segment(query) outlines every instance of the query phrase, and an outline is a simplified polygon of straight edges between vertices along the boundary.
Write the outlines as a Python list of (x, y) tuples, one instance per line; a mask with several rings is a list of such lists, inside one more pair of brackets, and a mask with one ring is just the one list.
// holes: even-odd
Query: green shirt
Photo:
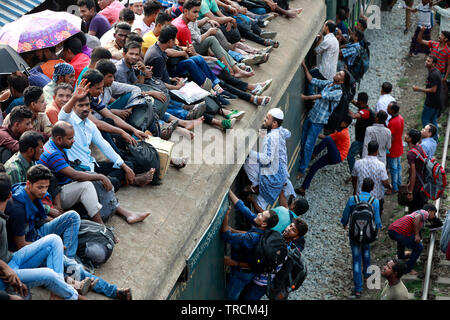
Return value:
[(202, 0), (198, 19), (200, 20), (200, 19), (204, 18), (204, 15), (210, 11), (213, 13), (215, 13), (219, 11), (219, 10), (218, 6), (215, 0)]

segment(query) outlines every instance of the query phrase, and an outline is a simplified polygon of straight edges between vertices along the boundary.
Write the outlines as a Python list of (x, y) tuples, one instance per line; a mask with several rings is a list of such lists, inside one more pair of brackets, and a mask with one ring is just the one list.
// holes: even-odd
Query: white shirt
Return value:
[(431, 28), (431, 15), (432, 13), (429, 4), (427, 4), (424, 6), (421, 2), (416, 8), (418, 11), (418, 27), (426, 26), (424, 27)]
[(365, 178), (371, 178), (374, 182), (374, 188), (371, 192), (371, 195), (377, 199), (380, 200), (384, 198), (384, 186), (382, 182), (388, 179), (388, 177), (385, 164), (383, 162), (379, 161), (377, 157), (373, 156), (368, 156), (364, 158), (356, 161), (352, 172), (352, 176), (357, 178), (357, 195), (361, 192), (362, 183)]
[(337, 71), (337, 65), (339, 57), (339, 43), (334, 34), (330, 33), (323, 38), (323, 40), (315, 49), (316, 54), (321, 55), (321, 60), (318, 68), (321, 74), (328, 80), (332, 80), (335, 75)]
[(450, 8), (444, 9), (439, 6), (433, 6), (433, 9), (438, 13), (441, 15), (440, 26), (440, 32), (445, 31), (450, 31)]
[(143, 20), (143, 18), (139, 18), (135, 20), (133, 24), (132, 31), (136, 31), (137, 28), (138, 30), (139, 28), (141, 37), (143, 37), (147, 32), (152, 31), (154, 30), (155, 24), (156, 23), (152, 22), (149, 27)]
[(114, 33), (115, 31), (113, 26), (112, 28), (105, 33), (104, 34), (100, 39), (101, 45), (103, 47), (104, 47), (110, 42), (115, 39), (114, 37)]
[(394, 97), (393, 97), (389, 94), (385, 94), (380, 96), (376, 104), (376, 112), (382, 110), (388, 113), (388, 117), (386, 121), (386, 126), (391, 118), (391, 115), (387, 112), (387, 108), (390, 103), (396, 101)]

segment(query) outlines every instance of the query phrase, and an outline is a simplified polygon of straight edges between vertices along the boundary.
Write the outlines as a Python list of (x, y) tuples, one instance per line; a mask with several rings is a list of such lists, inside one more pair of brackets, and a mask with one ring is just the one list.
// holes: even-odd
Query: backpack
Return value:
[(370, 65), (370, 52), (369, 47), (370, 43), (366, 41), (364, 41), (361, 45), (360, 47), (358, 56), (357, 56), (353, 65), (349, 70), (350, 72), (354, 77), (357, 83), (361, 83), (360, 82), (364, 75), (368, 70)]
[(280, 270), (276, 273), (274, 279), (270, 275), (268, 278), (268, 282), (266, 290), (266, 294), (269, 300), (283, 300), (287, 298), (290, 292), (297, 290), (303, 283), (307, 275), (307, 264), (302, 258), (301, 252), (293, 244), (288, 250), (286, 258)]
[(159, 118), (153, 107), (151, 100), (140, 95), (130, 99), (126, 107), (127, 108), (133, 107), (132, 114), (128, 117), (126, 121), (131, 125), (136, 128), (144, 132), (149, 129), (153, 136), (160, 136)]
[(273, 272), (284, 260), (287, 254), (286, 242), (280, 232), (271, 229), (269, 230), (265, 230), (263, 234), (262, 234), (254, 252), (254, 256), (250, 264), (252, 271), (259, 274), (269, 274)]
[(89, 220), (82, 219), (80, 225), (78, 236), (78, 243), (77, 256), (79, 257), (83, 264), (97, 268), (108, 260), (112, 253), (115, 243), (115, 236), (112, 228), (106, 226)]
[(151, 184), (155, 185), (159, 184), (160, 168), (160, 162), (159, 155), (156, 149), (150, 144), (144, 141), (139, 140), (136, 146), (128, 145), (129, 154), (125, 156), (127, 160), (133, 163), (133, 170), (136, 174), (140, 174), (148, 171), (152, 168), (155, 168), (155, 170)]
[(378, 230), (375, 224), (374, 212), (372, 204), (375, 199), (371, 196), (368, 202), (365, 201), (361, 202), (358, 196), (354, 196), (355, 204), (352, 209), (349, 221), (349, 238), (354, 242), (360, 244), (368, 244), (376, 240)]
[[(327, 123), (324, 127), (324, 133), (327, 135), (332, 133), (337, 130), (340, 124), (345, 118), (348, 114), (349, 107), (350, 103), (353, 99), (356, 93), (356, 81), (350, 73), (350, 79), (348, 85), (342, 85), (342, 95), (338, 105), (336, 107), (331, 113)], [(331, 112), (331, 106), (332, 102), (330, 100), (329, 105), (329, 109)]]
[(429, 199), (436, 200), (440, 198), (447, 185), (446, 175), (445, 170), (435, 159), (431, 159), (426, 156), (422, 155), (420, 151), (415, 148), (410, 149), (423, 163), (423, 168), (422, 172), (423, 176), (423, 181), (418, 174), (417, 177), (422, 185), (421, 191), (426, 195)]
[(444, 222), (443, 228), (441, 233), (440, 244), (440, 248), (443, 253), (446, 253), (448, 248), (448, 246), (450, 239), (450, 216), (447, 211), (447, 215), (446, 218)]

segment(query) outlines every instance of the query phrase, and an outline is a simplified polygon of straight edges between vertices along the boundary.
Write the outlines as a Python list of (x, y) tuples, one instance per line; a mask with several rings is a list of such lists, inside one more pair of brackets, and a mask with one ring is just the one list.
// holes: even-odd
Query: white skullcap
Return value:
[(142, 0), (130, 0), (128, 1), (129, 5), (132, 5), (136, 3), (141, 3), (144, 1)]
[(280, 120), (282, 120), (284, 119), (284, 115), (283, 111), (279, 108), (273, 108), (269, 110), (268, 114), (272, 115), (271, 116)]

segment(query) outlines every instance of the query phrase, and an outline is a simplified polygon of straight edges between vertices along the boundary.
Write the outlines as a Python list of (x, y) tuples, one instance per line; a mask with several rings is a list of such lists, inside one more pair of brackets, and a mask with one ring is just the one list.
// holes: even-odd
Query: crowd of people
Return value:
[[(29, 287), (44, 286), (51, 292), (51, 299), (86, 300), (85, 294), (91, 290), (111, 298), (132, 300), (131, 289), (118, 287), (93, 274), (77, 257), (78, 233), (83, 219), (103, 225), (114, 212), (129, 224), (145, 221), (151, 212), (134, 212), (120, 206), (115, 194), (125, 184), (141, 187), (160, 183), (156, 169), (130, 151), (152, 135), (168, 141), (175, 130), (192, 139), (194, 127), (205, 123), (223, 130), (230, 129), (245, 115), (244, 111), (226, 108), (231, 99), (242, 99), (258, 106), (267, 106), (272, 98), (263, 94), (273, 80), (255, 83), (245, 81), (255, 74), (251, 66), (267, 62), (271, 51), (281, 46), (275, 33), (265, 28), (278, 15), (291, 20), (303, 12), (301, 8), (291, 8), (286, 1), (258, 0), (245, 1), (220, 0), (148, 1), (136, 0), (78, 0), (82, 22), (81, 31), (58, 45), (20, 54), (32, 69), (24, 73), (17, 71), (4, 78), (1, 95), (0, 163), (0, 289), (2, 299), (30, 298)], [(419, 232), (425, 221), (434, 221), (436, 208), (428, 203), (421, 190), (422, 161), (415, 156), (433, 157), (438, 139), (437, 121), (444, 102), (448, 64), (447, 31), (442, 31), (439, 41), (423, 40), (422, 29), (414, 41), (431, 49), (425, 65), (429, 72), (426, 88), (413, 87), (427, 96), (422, 117), (423, 131), (411, 129), (403, 136), (404, 124), (399, 105), (391, 95), (392, 84), (384, 82), (376, 107), (368, 106), (368, 94), (360, 91), (354, 101), (351, 86), (363, 78), (369, 45), (364, 36), (368, 20), (362, 14), (354, 28), (348, 25), (349, 8), (339, 8), (336, 21), (326, 21), (314, 44), (314, 53), (321, 57), (318, 66), (310, 70), (302, 63), (308, 84), (302, 99), (309, 107), (302, 128), (300, 162), (296, 183), (290, 182), (286, 141), (292, 133), (282, 126), (285, 114), (280, 108), (271, 108), (264, 118), (261, 151), (251, 151), (243, 167), (250, 183), (241, 190), (244, 197), (242, 201), (230, 190), (229, 195), (238, 215), (242, 214), (250, 228), (238, 230), (229, 226), (227, 213), (222, 225), (223, 240), (231, 244), (231, 255), (225, 257), (225, 264), (232, 269), (226, 292), (228, 299), (260, 300), (280, 266), (271, 273), (257, 273), (252, 268), (252, 260), (259, 241), (266, 231), (274, 230), (282, 236), (287, 249), (303, 251), (308, 225), (299, 217), (308, 211), (309, 205), (304, 197), (317, 171), (325, 166), (341, 163), (347, 158), (355, 196), (349, 199), (341, 221), (344, 227), (350, 225), (353, 208), (361, 202), (369, 204), (373, 210), (376, 228), (380, 229), (385, 194), (397, 193), (402, 182), (401, 159), (405, 140), (410, 174), (407, 194), (409, 214), (389, 226), (389, 236), (398, 243), (398, 260), (389, 261), (383, 272), (389, 282), (384, 295), (391, 296), (403, 273), (411, 272), (422, 249)], [(367, 268), (370, 264), (370, 245), (351, 241), (355, 288), (351, 296), (358, 298), (362, 291), (362, 277), (368, 278)], [(172, 92), (182, 89), (189, 82), (206, 91), (209, 97), (194, 104), (188, 103)], [(185, 167), (188, 159), (172, 157), (170, 164), (177, 169)], [(343, 117), (333, 118), (334, 110), (342, 109), (343, 101), (348, 101)], [(349, 128), (355, 118), (355, 141), (351, 143)], [(405, 247), (413, 249), (406, 264)], [(255, 48), (243, 38), (259, 44), (263, 49)], [(326, 148), (326, 153), (316, 160), (305, 174), (310, 164)], [(350, 103), (357, 107), (357, 113), (347, 109)], [(280, 206), (268, 210), (278, 199)]]

